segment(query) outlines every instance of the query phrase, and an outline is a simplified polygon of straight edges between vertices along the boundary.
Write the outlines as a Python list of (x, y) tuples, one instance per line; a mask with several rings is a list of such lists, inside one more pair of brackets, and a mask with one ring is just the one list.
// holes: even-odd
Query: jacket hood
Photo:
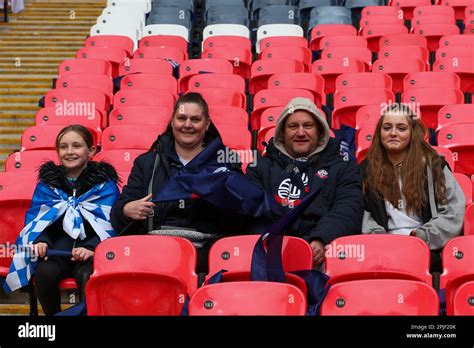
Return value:
[(330, 135), (330, 129), (323, 112), (319, 109), (316, 106), (310, 99), (297, 97), (291, 100), (287, 105), (278, 119), (275, 130), (274, 143), (276, 148), (287, 156), (293, 158), (288, 152), (285, 147), (284, 140), (284, 126), (288, 117), (296, 111), (300, 110), (304, 110), (310, 113), (323, 129), (323, 134), (319, 134), (319, 143), (315, 150), (306, 157), (310, 157), (323, 151), (326, 147), (329, 141)]
[[(106, 162), (100, 162), (90, 161), (85, 169), (81, 173), (75, 182), (74, 187), (78, 187), (82, 193), (86, 192), (96, 185), (110, 180), (117, 183), (119, 180), (116, 170), (112, 165)], [(53, 161), (49, 161), (40, 166), (38, 179), (44, 183), (53, 187), (59, 188), (66, 192), (70, 192), (74, 185), (68, 180), (65, 168), (61, 165), (56, 165)]]

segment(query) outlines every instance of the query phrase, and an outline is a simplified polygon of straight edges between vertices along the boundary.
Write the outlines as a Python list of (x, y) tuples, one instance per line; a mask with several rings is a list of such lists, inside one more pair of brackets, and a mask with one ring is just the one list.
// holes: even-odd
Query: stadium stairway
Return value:
[(4, 162), (8, 154), (21, 148), (20, 137), (25, 128), (34, 125), (34, 116), (38, 109), (38, 101), (52, 86), (52, 78), (57, 77), (57, 70), (60, 62), (66, 59), (74, 58), (76, 51), (82, 46), (91, 27), (106, 5), (106, 0), (91, 1), (69, 0), (26, 0), (25, 5), (25, 10), (17, 14), (9, 15), (10, 23), (0, 22), (0, 170), (4, 169)]

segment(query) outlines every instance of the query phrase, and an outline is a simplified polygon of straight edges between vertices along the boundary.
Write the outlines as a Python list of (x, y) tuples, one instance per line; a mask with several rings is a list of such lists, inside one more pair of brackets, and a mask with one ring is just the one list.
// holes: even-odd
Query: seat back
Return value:
[(305, 295), (296, 287), (292, 285), (284, 283), (268, 282), (246, 281), (239, 281), (235, 282), (231, 282), (208, 285), (198, 289), (191, 299), (189, 305), (189, 315), (268, 315), (272, 316), (293, 315), (305, 315), (306, 311), (306, 302)]
[(421, 281), (431, 285), (432, 278), (429, 272), (430, 258), (430, 252), (426, 243), (420, 239), (401, 235), (353, 235), (339, 238), (330, 243), (326, 251), (326, 272), (331, 278), (330, 282), (337, 282), (350, 280), (374, 278), (386, 278), (409, 279)]
[(331, 286), (325, 298), (321, 307), (321, 315), (383, 316), (415, 315), (436, 316), (439, 314), (439, 299), (434, 289), (425, 283), (417, 281), (396, 279), (372, 279), (368, 280), (358, 280), (339, 283)]

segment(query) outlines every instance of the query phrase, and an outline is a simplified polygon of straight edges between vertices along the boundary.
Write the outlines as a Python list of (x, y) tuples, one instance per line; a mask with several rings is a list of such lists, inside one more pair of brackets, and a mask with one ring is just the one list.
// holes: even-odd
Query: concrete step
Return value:
[[(68, 52), (77, 50), (83, 47), (83, 45), (75, 45), (67, 46), (59, 45), (61, 46), (55, 45), (49, 45), (45, 39), (44, 44), (41, 48), (41, 51), (46, 52)], [(3, 45), (2, 50), (1, 48), (1, 53), (9, 52), (37, 52), (39, 48), (35, 47), (22, 46), (10, 45)]]
[(18, 96), (20, 97), (10, 96), (0, 95), (0, 105), (4, 104), (5, 103), (14, 103), (12, 104), (21, 103), (33, 103), (37, 102), (38, 97), (30, 97)]
[(10, 96), (27, 96), (36, 97), (41, 96), (48, 92), (51, 88), (32, 89), (18, 88), (8, 88), (10, 89), (2, 88), (0, 86), (0, 101), (2, 101), (1, 97)]
[(16, 113), (20, 113), (26, 111), (32, 111), (37, 112), (40, 108), (37, 103), (37, 101), (35, 105), (24, 103), (2, 103), (4, 102), (0, 103), (0, 109), (2, 109), (2, 112), (7, 113), (12, 113), (12, 112)]
[(54, 74), (57, 69), (49, 68), (42, 68), (44, 69), (38, 68), (39, 69), (32, 68), (28, 68), (18, 67), (20, 68), (10, 69), (0, 68), (0, 74), (8, 75), (19, 74), (40, 74), (49, 75)]
[(52, 83), (48, 81), (43, 83), (39, 82), (33, 83), (24, 83), (16, 81), (10, 83), (8, 82), (0, 82), (0, 89), (8, 91), (10, 89), (14, 90), (22, 88), (21, 89), (25, 88), (29, 89), (32, 88), (36, 89), (47, 90), (52, 89)]
[(20, 40), (2, 41), (0, 38), (0, 44), (4, 47), (42, 47), (46, 46), (52, 47), (59, 46), (64, 47), (68, 47), (73, 46), (71, 47), (83, 46), (86, 41), (81, 38), (76, 39), (71, 41), (68, 37), (64, 37), (59, 41), (50, 41), (46, 42), (39, 40)]
[(9, 69), (14, 70), (21, 67), (22, 68), (48, 68), (57, 69), (59, 64), (58, 62), (27, 62), (23, 61), (20, 59), (16, 65), (10, 61), (11, 62), (5, 62), (0, 61), (0, 68)]

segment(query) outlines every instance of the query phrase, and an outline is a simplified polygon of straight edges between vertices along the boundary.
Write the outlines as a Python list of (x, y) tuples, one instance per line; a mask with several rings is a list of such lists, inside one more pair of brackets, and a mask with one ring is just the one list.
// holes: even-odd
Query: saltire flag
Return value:
[(199, 197), (222, 209), (241, 214), (257, 217), (269, 212), (281, 215), (281, 208), (275, 201), (272, 195), (268, 194), (257, 185), (249, 180), (242, 174), (233, 170), (228, 163), (220, 159), (219, 154), (224, 154), (228, 152), (220, 139), (215, 139), (186, 165), (174, 174), (162, 190), (152, 200), (156, 202), (171, 201)]
[(15, 244), (19, 247), (13, 258), (4, 286), (6, 294), (27, 285), (36, 268), (36, 256), (31, 251), (21, 247), (32, 244), (41, 233), (50, 225), (63, 216), (63, 230), (74, 239), (84, 239), (86, 236), (83, 219), (89, 222), (96, 233), (103, 240), (116, 235), (110, 223), (110, 212), (113, 204), (119, 196), (119, 191), (116, 184), (111, 180), (93, 187), (79, 197), (68, 196), (64, 191), (39, 182), (33, 195), (32, 204), (26, 214), (25, 226), (18, 236)]

